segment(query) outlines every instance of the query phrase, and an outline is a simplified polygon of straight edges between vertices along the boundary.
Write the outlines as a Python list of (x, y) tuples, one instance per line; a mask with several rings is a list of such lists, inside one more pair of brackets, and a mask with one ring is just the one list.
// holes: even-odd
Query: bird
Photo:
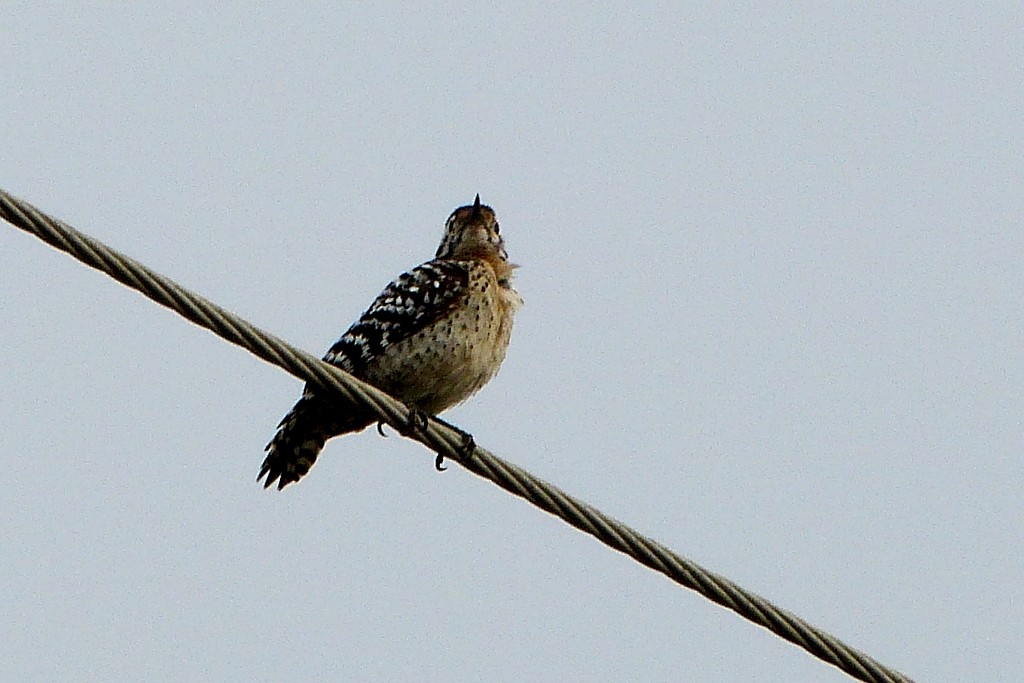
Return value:
[[(448, 218), (434, 258), (406, 272), (386, 286), (370, 306), (325, 354), (322, 359), (400, 400), (420, 415), (435, 415), (468, 399), (493, 378), (504, 360), (510, 340), (514, 313), (524, 304), (512, 281), (517, 265), (510, 263), (496, 215), (491, 207), (481, 204), (478, 193), (473, 204), (456, 208)], [(329, 438), (359, 431), (379, 421), (377, 416), (364, 409), (346, 405), (320, 387), (307, 383), (299, 400), (284, 417), (265, 449), (266, 456), (257, 478), (266, 489), (277, 483), (278, 491), (307, 475)]]

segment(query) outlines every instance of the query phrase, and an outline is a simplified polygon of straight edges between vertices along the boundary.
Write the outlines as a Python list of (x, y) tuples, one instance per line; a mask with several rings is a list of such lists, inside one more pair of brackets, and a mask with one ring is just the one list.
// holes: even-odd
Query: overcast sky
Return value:
[[(1017, 680), (1024, 655), (1023, 507), (1024, 46), (1020, 5), (829, 5), (654, 6), (528, 3), (506, 12), (467, 4), (374, 6), (330, 2), (234, 9), (199, 3), (86, 4), (7, 2), (0, 32), (0, 186), (298, 345), (321, 355), (395, 275), (433, 256), (447, 214), (477, 194), (497, 210), (524, 300), (503, 371), (476, 398), (446, 414), (483, 445), (920, 681)], [(0, 226), (0, 467), (0, 681), (566, 680), (845, 681), (845, 674), (455, 466), (439, 475), (422, 445), (370, 431), (330, 442), (310, 476), (281, 493), (255, 483), (265, 446), (302, 384), (5, 223)]]

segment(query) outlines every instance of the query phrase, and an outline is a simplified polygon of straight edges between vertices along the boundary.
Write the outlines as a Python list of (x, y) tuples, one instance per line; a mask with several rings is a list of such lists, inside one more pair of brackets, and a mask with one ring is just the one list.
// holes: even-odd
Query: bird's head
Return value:
[(495, 213), (491, 207), (481, 204), (477, 194), (474, 204), (458, 208), (451, 214), (446, 223), (444, 235), (436, 253), (436, 258), (452, 259), (467, 258), (481, 258), (506, 262), (508, 257)]

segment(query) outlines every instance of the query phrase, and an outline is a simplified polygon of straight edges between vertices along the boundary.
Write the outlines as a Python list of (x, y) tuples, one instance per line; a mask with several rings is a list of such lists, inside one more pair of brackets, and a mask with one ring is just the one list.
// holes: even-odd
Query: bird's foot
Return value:
[(400, 433), (404, 436), (410, 436), (422, 433), (427, 427), (430, 417), (426, 412), (416, 408), (411, 408), (407, 418), (407, 421)]
[[(423, 432), (427, 426), (429, 419), (429, 415), (423, 411), (413, 408), (411, 408), (406, 423), (397, 430), (400, 435), (407, 437), (414, 436)], [(387, 423), (383, 420), (379, 420), (376, 425), (376, 430), (381, 437), (388, 438), (384, 428)]]
[[(462, 441), (456, 450), (459, 456), (460, 460), (467, 460), (472, 457), (476, 447), (474, 438), (471, 434), (440, 418), (435, 418), (441, 423), (458, 433)], [(435, 460), (435, 469), (438, 471), (443, 471), (447, 469), (443, 464), (445, 456), (439, 453)]]
[[(440, 418), (434, 417), (419, 409), (411, 408), (405, 425), (398, 432), (407, 437), (422, 434), (427, 427), (431, 418), (457, 432), (462, 442), (456, 449), (458, 456), (460, 460), (467, 460), (472, 457), (476, 447), (475, 441), (472, 435), (465, 431)], [(440, 472), (448, 469), (444, 465), (445, 458), (444, 454), (438, 454), (435, 460), (435, 469)], [(381, 436), (386, 436), (383, 430), (384, 422), (378, 422), (377, 429)]]

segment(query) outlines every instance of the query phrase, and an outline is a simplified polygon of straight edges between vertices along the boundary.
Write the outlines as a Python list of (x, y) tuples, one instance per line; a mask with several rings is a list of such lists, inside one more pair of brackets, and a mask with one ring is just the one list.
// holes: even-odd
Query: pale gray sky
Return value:
[[(498, 212), (525, 301), (503, 371), (480, 395), (447, 415), (491, 449), (921, 681), (1016, 680), (1024, 657), (1022, 396), (1024, 13), (1017, 5), (794, 5), (620, 6), (524, 4), (505, 11), (471, 5), (395, 6), (331, 3), (228, 9), (198, 3), (111, 5), (8, 3), (0, 31), (0, 185), (307, 350), (321, 354), (394, 276), (432, 256), (448, 213), (477, 193)], [(0, 421), (3, 425), (0, 561), (0, 681), (600, 680), (845, 681), (844, 674), (456, 467), (437, 475), (432, 454), (413, 442), (366, 433), (331, 442), (309, 478), (279, 494), (255, 483), (263, 448), (301, 384), (6, 224), (0, 226)]]

